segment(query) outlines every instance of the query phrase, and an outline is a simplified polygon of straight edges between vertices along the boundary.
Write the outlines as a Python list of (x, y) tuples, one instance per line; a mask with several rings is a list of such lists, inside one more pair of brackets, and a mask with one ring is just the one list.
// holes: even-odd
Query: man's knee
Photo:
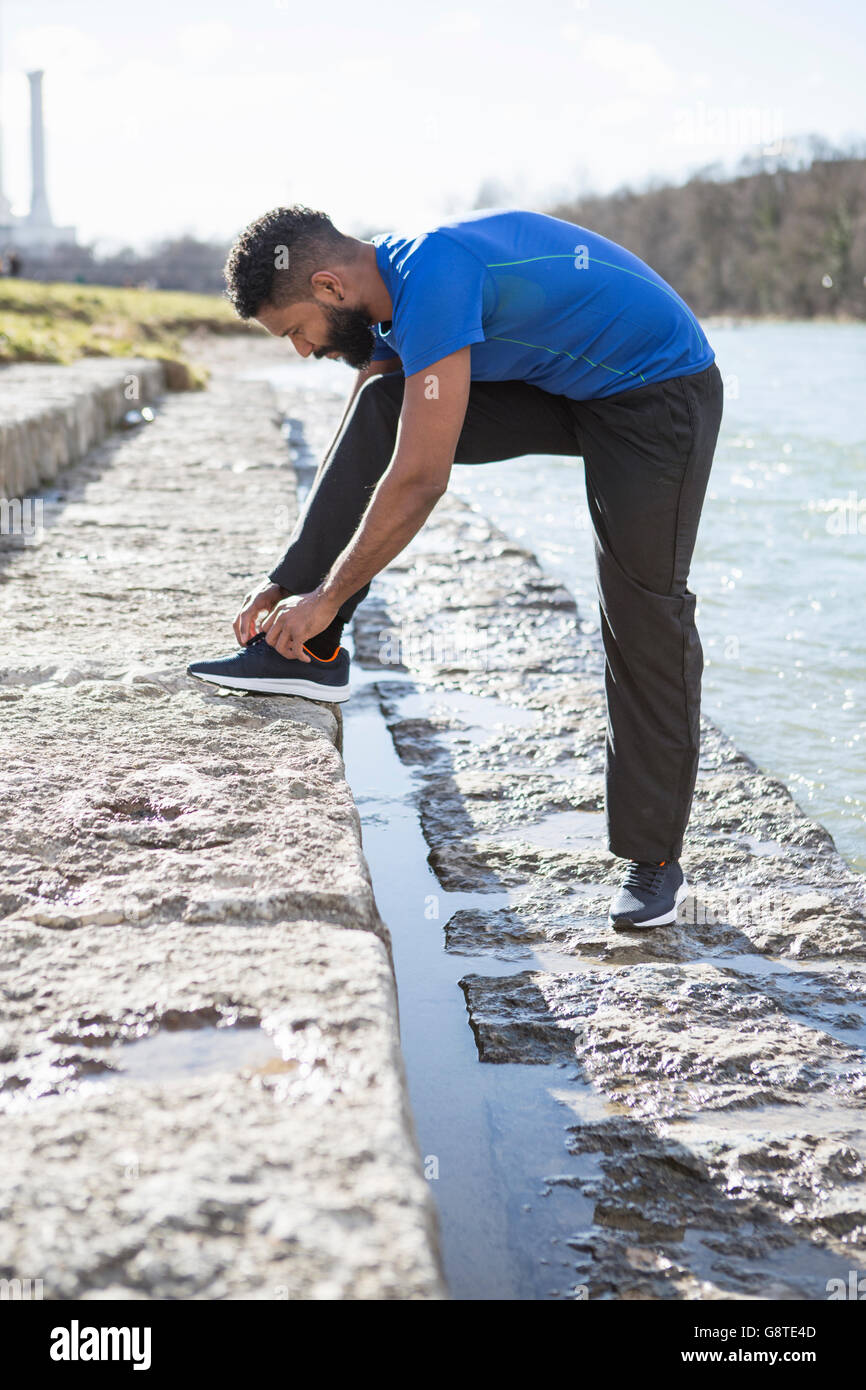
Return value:
[(349, 478), (361, 486), (377, 481), (390, 462), (397, 434), (402, 403), (403, 376), (399, 374), (399, 382), (391, 382), (381, 374), (366, 380), (357, 393), (341, 432), (318, 475), (316, 482), (320, 489), (328, 490), (333, 486), (343, 491)]
[(391, 414), (396, 407), (398, 414), (402, 404), (405, 379), (402, 372), (378, 373), (367, 379), (360, 388), (356, 402), (356, 411), (368, 412), (383, 411)]

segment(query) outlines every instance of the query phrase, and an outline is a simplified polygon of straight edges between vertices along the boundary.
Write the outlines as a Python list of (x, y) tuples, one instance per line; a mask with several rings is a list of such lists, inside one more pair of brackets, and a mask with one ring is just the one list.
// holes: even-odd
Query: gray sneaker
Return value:
[(677, 908), (688, 892), (688, 886), (678, 861), (630, 861), (620, 888), (610, 904), (609, 923), (616, 929), (642, 930), (676, 922)]

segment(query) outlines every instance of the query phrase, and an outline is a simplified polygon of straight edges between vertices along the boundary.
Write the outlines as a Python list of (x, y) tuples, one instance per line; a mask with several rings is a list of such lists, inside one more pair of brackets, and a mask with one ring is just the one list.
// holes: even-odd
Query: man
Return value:
[(301, 356), (341, 358), (359, 371), (352, 397), (283, 559), (244, 602), (233, 629), (244, 650), (220, 661), (193, 663), (190, 674), (230, 687), (339, 700), (348, 696), (348, 654), (340, 645), (342, 630), (372, 580), (420, 530), (447, 487), (452, 463), (479, 463), (531, 454), (582, 455), (593, 527), (606, 671), (606, 812), (610, 851), (630, 862), (609, 913), (613, 926), (646, 928), (673, 921), (686, 888), (679, 860), (697, 774), (702, 655), (687, 578), (722, 412), (722, 385), (712, 350), (689, 308), (659, 276), (631, 253), (583, 227), (519, 209), (479, 212), (417, 235), (381, 234), (366, 242), (342, 235), (325, 214), (295, 207), (272, 211), (245, 229), (225, 267), (229, 293), (241, 318), (257, 318), (272, 334), (289, 338)]

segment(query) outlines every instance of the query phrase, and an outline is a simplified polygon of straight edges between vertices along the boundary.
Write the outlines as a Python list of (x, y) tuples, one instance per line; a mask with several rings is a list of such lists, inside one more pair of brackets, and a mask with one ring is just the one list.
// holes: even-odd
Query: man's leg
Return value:
[[(269, 577), (292, 593), (309, 593), (320, 583), (356, 531), (377, 484), (390, 463), (395, 446), (404, 388), (404, 374), (396, 372), (374, 376), (361, 388), (340, 432), (318, 473), (287, 551)], [(579, 451), (568, 401), (524, 382), (472, 383), (465, 420), (456, 451), (455, 462), (484, 463), (531, 453), (577, 455)], [(336, 625), (343, 626), (369, 590), (369, 584), (341, 605)]]
[(678, 860), (692, 802), (698, 764), (702, 650), (695, 623), (695, 597), (686, 584), (722, 413), (722, 381), (715, 364), (702, 373), (573, 406), (585, 462), (587, 495), (593, 523), (602, 633), (606, 657), (607, 734), (606, 811), (610, 850), (624, 859), (658, 862)]

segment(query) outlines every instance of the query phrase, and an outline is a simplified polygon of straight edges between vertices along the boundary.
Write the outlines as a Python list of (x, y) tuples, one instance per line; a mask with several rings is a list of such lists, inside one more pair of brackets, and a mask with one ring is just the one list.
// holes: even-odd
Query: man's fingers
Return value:
[(286, 626), (284, 622), (278, 622), (271, 627), (266, 636), (266, 642), (282, 655), (287, 658), (309, 662), (310, 658), (303, 649), (302, 639), (294, 635)]
[(233, 629), (236, 637), (240, 645), (245, 645), (256, 633), (257, 611), (254, 594), (248, 594), (245, 598), (241, 609), (234, 620)]
[(268, 644), (285, 657), (291, 659), (299, 657), (300, 650), (291, 633), (278, 626), (270, 630), (265, 639)]
[[(233, 623), (233, 629), (239, 643), (244, 646), (255, 636), (266, 629), (265, 625), (279, 603), (282, 590), (270, 582), (266, 587), (251, 591), (245, 596), (242, 606)], [(266, 615), (264, 622), (258, 621), (261, 613)]]
[(260, 631), (264, 633), (267, 643), (285, 658), (310, 663), (311, 657), (304, 649), (303, 642), (310, 632), (319, 630), (314, 615), (316, 605), (311, 605), (311, 596), (290, 598), (273, 604), (258, 626)]

